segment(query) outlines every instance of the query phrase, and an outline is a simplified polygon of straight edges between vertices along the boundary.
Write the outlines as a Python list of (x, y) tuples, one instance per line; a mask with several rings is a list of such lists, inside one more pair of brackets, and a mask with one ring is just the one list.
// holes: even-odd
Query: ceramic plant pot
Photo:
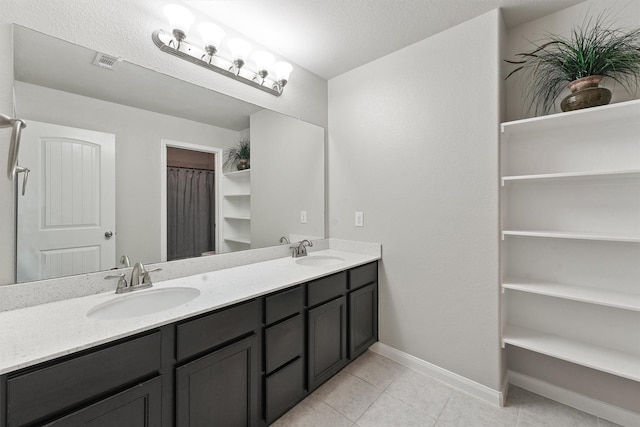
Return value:
[(245, 170), (250, 168), (249, 160), (247, 159), (240, 159), (237, 164), (237, 169), (240, 170)]
[(595, 76), (589, 76), (579, 79), (573, 81), (568, 84), (568, 88), (573, 92), (561, 101), (561, 109), (564, 112), (604, 105), (609, 103), (612, 95), (610, 90), (598, 86), (604, 76), (597, 75)]

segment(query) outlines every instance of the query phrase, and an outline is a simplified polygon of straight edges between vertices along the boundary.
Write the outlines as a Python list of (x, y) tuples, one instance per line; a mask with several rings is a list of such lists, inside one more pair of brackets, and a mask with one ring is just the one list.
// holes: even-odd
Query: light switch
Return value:
[(355, 212), (355, 226), (359, 227), (363, 227), (364, 225), (364, 223), (363, 212)]
[(305, 223), (307, 223), (307, 211), (303, 210), (304, 211), (300, 211), (300, 222), (304, 224)]

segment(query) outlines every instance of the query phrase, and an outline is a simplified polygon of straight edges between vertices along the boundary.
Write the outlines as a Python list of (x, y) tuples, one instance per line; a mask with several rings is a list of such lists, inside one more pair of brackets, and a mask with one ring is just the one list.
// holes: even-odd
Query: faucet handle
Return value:
[(143, 272), (142, 284), (146, 284), (151, 285), (152, 283), (151, 277), (149, 273), (154, 272), (160, 271), (163, 269), (161, 268), (157, 268), (149, 270), (145, 268), (143, 268), (142, 274)]
[(124, 273), (120, 273), (122, 274), (110, 275), (106, 276), (105, 279), (119, 279), (117, 284), (116, 293), (117, 294), (125, 292), (129, 290), (127, 282), (125, 277), (126, 277)]

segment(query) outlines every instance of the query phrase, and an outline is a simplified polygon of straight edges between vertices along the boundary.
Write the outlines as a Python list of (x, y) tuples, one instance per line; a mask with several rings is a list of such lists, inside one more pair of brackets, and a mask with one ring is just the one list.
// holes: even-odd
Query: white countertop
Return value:
[(99, 320), (88, 318), (85, 314), (93, 307), (107, 301), (149, 291), (140, 290), (130, 294), (120, 295), (110, 292), (59, 301), (16, 310), (0, 312), (0, 375), (144, 331), (253, 298), (379, 259), (380, 257), (330, 249), (312, 253), (308, 256), (321, 255), (336, 256), (345, 259), (342, 263), (329, 266), (305, 266), (296, 264), (294, 259), (289, 257), (154, 283), (153, 289), (173, 287), (191, 287), (200, 290), (200, 295), (186, 304), (164, 311), (137, 317), (114, 320)]

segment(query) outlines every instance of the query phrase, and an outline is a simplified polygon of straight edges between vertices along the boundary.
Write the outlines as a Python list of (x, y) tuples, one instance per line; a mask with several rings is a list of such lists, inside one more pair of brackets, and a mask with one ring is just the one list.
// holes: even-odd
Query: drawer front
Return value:
[(270, 324), (301, 311), (304, 303), (303, 299), (304, 295), (304, 289), (299, 286), (298, 287), (270, 296), (266, 297), (265, 312), (265, 323)]
[(341, 295), (346, 292), (347, 286), (347, 272), (341, 272), (336, 274), (310, 282), (308, 285), (308, 305), (313, 306)]
[(377, 261), (372, 263), (368, 264), (354, 268), (349, 271), (349, 289), (353, 290), (363, 286), (377, 281), (378, 273), (378, 265)]
[(29, 423), (81, 402), (89, 400), (97, 396), (159, 370), (161, 365), (161, 333), (157, 332), (152, 334), (102, 349), (44, 368), (7, 379), (7, 398), (8, 426), (16, 426)]
[(259, 301), (255, 300), (229, 308), (221, 310), (197, 319), (178, 324), (177, 329), (177, 359), (181, 360), (205, 351), (255, 330), (260, 326), (261, 313)]
[(276, 325), (266, 329), (265, 334), (265, 362), (266, 372), (269, 373), (295, 358), (302, 355), (304, 350), (304, 325), (303, 316), (300, 314), (294, 317)]
[(300, 401), (304, 394), (304, 365), (302, 359), (298, 359), (265, 380), (266, 404), (266, 418), (268, 425)]

